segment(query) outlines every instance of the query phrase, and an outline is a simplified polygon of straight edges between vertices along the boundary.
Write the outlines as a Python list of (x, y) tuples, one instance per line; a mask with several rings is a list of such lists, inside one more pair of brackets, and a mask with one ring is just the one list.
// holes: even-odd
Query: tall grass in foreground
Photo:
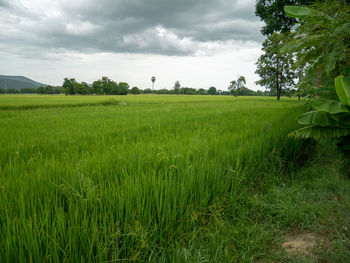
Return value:
[[(287, 134), (296, 128), (295, 116), (304, 110), (293, 100), (278, 101), (255, 98), (164, 96), (159, 99), (151, 96), (122, 98), (127, 102), (121, 105), (25, 110), (0, 110), (0, 262), (40, 262), (44, 261), (65, 262), (117, 261), (122, 259), (135, 260), (156, 260), (170, 248), (176, 247), (180, 250), (195, 239), (198, 226), (207, 224), (199, 214), (204, 215), (214, 204), (240, 199), (241, 189), (258, 185), (264, 182), (277, 180), (282, 167), (292, 166), (301, 149), (301, 142), (287, 139)], [(176, 261), (176, 254), (173, 259), (168, 258), (164, 261)]]

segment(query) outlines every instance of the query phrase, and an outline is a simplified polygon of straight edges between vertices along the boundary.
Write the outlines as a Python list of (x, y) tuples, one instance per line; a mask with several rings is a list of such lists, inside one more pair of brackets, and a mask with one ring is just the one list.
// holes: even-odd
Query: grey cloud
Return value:
[(4, 0), (0, 0), (0, 8), (7, 7), (9, 7), (10, 6), (8, 2), (9, 1)]
[(43, 0), (43, 5), (48, 4), (47, 9), (23, 6), (18, 2), (0, 1), (0, 11), (3, 16), (0, 20), (0, 40), (3, 46), (15, 46), (24, 52), (36, 48), (42, 53), (49, 52), (56, 52), (63, 49), (84, 52), (147, 53), (171, 55), (193, 55), (200, 49), (205, 49), (206, 43), (222, 43), (236, 41), (261, 41), (260, 29), (261, 24), (254, 14), (254, 0), (132, 0), (101, 0), (51, 1)]

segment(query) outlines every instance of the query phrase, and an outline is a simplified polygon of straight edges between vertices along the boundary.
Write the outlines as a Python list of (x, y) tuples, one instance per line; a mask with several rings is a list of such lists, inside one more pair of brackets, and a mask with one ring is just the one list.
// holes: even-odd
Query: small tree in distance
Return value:
[(149, 88), (147, 88), (142, 92), (145, 94), (151, 94), (152, 92), (153, 91)]
[(232, 95), (237, 96), (238, 96), (240, 91), (244, 89), (246, 89), (245, 84), (246, 84), (246, 80), (244, 76), (239, 76), (237, 80), (235, 80), (231, 81), (229, 86), (228, 88), (232, 94)]
[(154, 84), (156, 80), (156, 77), (154, 76), (151, 77), (152, 85), (152, 92), (154, 89)]
[(176, 81), (174, 85), (174, 89), (172, 90), (174, 90), (174, 94), (175, 94), (179, 95), (180, 93), (180, 91), (181, 85), (179, 81)]
[(135, 86), (135, 88), (134, 86), (131, 90), (131, 93), (137, 95), (135, 94), (140, 94), (140, 92), (139, 88)]
[(69, 78), (65, 78), (64, 81), (63, 85), (62, 86), (64, 91), (66, 95), (73, 95), (77, 93), (76, 90), (77, 83), (75, 79), (73, 78), (67, 79)]
[(208, 94), (213, 95), (215, 95), (217, 91), (215, 87), (213, 86), (211, 86), (208, 90)]
[(198, 89), (198, 94), (201, 95), (205, 95), (206, 94), (206, 90), (202, 88)]
[(117, 95), (127, 95), (129, 88), (129, 87), (128, 83), (124, 82), (120, 82), (117, 86)]

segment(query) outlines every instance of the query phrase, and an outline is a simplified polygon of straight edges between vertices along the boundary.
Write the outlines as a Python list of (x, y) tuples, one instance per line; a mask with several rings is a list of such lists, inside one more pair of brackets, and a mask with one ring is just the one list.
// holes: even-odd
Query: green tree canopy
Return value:
[(211, 86), (208, 90), (208, 94), (213, 95), (215, 95), (217, 91), (217, 89), (213, 86)]
[(98, 81), (94, 81), (92, 85), (92, 89), (93, 93), (98, 95), (102, 95), (103, 93), (102, 83), (101, 80), (96, 80)]
[(181, 85), (179, 81), (176, 81), (174, 85), (173, 91), (175, 95), (176, 93), (177, 95), (180, 94), (181, 90), (180, 92)]
[(140, 94), (140, 92), (139, 88), (135, 86), (135, 88), (134, 86), (131, 90), (131, 93), (137, 95), (135, 94)]
[(312, 4), (316, 0), (257, 0), (255, 8), (255, 14), (261, 18), (261, 20), (265, 22), (265, 26), (261, 28), (261, 33), (267, 36), (272, 34), (275, 32), (288, 32), (297, 21), (296, 19), (285, 15), (284, 10), (284, 5), (291, 5), (295, 6), (306, 5)]
[(198, 89), (198, 94), (203, 95), (205, 95), (206, 94), (206, 90), (202, 88)]
[(235, 80), (231, 81), (229, 86), (228, 88), (233, 95), (236, 96), (241, 95), (238, 93), (241, 93), (244, 89), (248, 89), (245, 87), (246, 81), (246, 80), (244, 76), (239, 76), (237, 80)]
[(120, 82), (117, 87), (117, 93), (115, 94), (120, 95), (127, 95), (129, 88), (129, 84), (126, 82)]
[(73, 95), (77, 93), (76, 86), (77, 88), (77, 83), (75, 79), (73, 78), (70, 79), (66, 78), (65, 78), (62, 86), (66, 95)]

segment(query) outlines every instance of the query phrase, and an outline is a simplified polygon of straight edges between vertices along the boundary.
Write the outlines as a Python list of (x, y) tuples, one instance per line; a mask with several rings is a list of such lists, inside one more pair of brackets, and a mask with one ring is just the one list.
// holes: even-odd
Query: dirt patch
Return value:
[(314, 257), (313, 251), (316, 246), (322, 242), (322, 240), (313, 233), (309, 232), (307, 233), (299, 233), (287, 234), (285, 237), (285, 241), (281, 244), (282, 248), (284, 248), (287, 253), (287, 254), (294, 255), (302, 255), (310, 257)]
[(128, 103), (122, 101), (118, 103), (120, 104), (118, 105), (126, 106), (127, 104)]

